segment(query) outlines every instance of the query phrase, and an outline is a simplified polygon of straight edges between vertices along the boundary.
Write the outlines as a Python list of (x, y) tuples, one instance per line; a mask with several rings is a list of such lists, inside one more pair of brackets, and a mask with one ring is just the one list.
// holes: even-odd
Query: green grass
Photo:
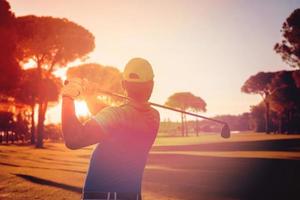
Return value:
[[(217, 134), (201, 135), (197, 137), (158, 137), (152, 149), (144, 175), (143, 188), (143, 194), (144, 200), (167, 200), (192, 199), (196, 200), (205, 199), (238, 199), (252, 194), (252, 190), (256, 192), (256, 188), (249, 187), (249, 178), (255, 186), (262, 184), (266, 181), (260, 178), (259, 173), (264, 173), (273, 177), (278, 175), (278, 179), (292, 183), (299, 180), (299, 173), (300, 145), (300, 135), (270, 135), (254, 133), (232, 134), (231, 139), (223, 139)], [(45, 149), (36, 149), (32, 146), (16, 145), (0, 145), (0, 198), (9, 200), (16, 199), (43, 199), (47, 200), (74, 199), (80, 199), (80, 192), (83, 184), (93, 146), (73, 151), (68, 149), (61, 143), (45, 142)], [(298, 187), (287, 189), (289, 193), (294, 193)], [(271, 163), (281, 168), (268, 168)], [(286, 173), (284, 177), (280, 176), (279, 171)], [(248, 180), (247, 184), (243, 186), (243, 180)]]

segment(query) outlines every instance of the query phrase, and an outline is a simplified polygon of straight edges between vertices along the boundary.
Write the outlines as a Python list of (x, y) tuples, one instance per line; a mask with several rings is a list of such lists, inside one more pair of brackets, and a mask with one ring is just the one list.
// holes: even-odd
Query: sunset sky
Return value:
[[(249, 106), (257, 104), (260, 100), (259, 96), (243, 94), (239, 91), (243, 83), (249, 76), (261, 71), (273, 71), (285, 69), (290, 69), (273, 50), (275, 43), (281, 40), (280, 30), (283, 22), (293, 10), (300, 6), (300, 0), (254, 0), (250, 1), (244, 0), (156, 0), (149, 1), (135, 0), (106, 1), (98, 0), (88, 0), (84, 1), (76, 0), (9, 0), (13, 11), (18, 16), (32, 14), (40, 16), (50, 16), (66, 18), (83, 26), (93, 33), (96, 39), (96, 47), (86, 62), (97, 62), (101, 64), (114, 66), (122, 70), (127, 61), (133, 57), (144, 57), (152, 63), (155, 73), (155, 86), (153, 95), (151, 100), (162, 104), (173, 92), (189, 91), (203, 98), (208, 105), (206, 115), (211, 116), (218, 114), (238, 114), (249, 111)], [(53, 113), (57, 113), (58, 108), (49, 111), (47, 116), (53, 121), (57, 119)], [(171, 115), (163, 112), (162, 119)]]

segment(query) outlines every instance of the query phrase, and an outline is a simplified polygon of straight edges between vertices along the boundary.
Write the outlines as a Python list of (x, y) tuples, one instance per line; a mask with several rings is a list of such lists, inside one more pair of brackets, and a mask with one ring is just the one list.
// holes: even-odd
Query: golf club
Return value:
[[(222, 124), (223, 126), (221, 130), (221, 136), (224, 138), (230, 138), (230, 129), (227, 123), (224, 121), (219, 120), (207, 117), (197, 114), (174, 108), (155, 103), (149, 102), (148, 102), (150, 105), (161, 108), (177, 112), (200, 118), (215, 122), (215, 123)], [(97, 88), (95, 83), (92, 83), (92, 84), (96, 89), (96, 93), (103, 94), (116, 97), (123, 99), (130, 100), (130, 98), (122, 95), (107, 91), (101, 90)], [(64, 83), (65, 85), (68, 84), (68, 80), (67, 79)]]
[[(167, 106), (162, 105), (160, 104), (149, 102), (148, 102), (150, 105), (161, 108), (177, 112), (200, 118), (208, 120), (213, 121), (215, 122), (223, 125), (221, 132), (221, 136), (224, 138), (229, 138), (230, 136), (230, 129), (227, 123), (223, 121), (211, 118), (206, 117), (198, 114), (193, 113), (178, 109)], [(106, 95), (113, 96), (124, 99), (128, 100), (131, 98), (122, 95), (111, 92), (101, 90), (97, 89), (97, 93), (108, 94)]]

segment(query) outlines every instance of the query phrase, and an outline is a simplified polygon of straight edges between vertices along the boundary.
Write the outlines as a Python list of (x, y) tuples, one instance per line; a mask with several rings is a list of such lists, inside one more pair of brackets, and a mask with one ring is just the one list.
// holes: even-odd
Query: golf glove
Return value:
[(86, 86), (87, 84), (86, 80), (78, 78), (74, 78), (72, 79), (66, 80), (63, 88), (61, 93), (63, 97), (65, 96), (69, 97), (73, 99), (76, 99), (83, 96), (86, 90)]

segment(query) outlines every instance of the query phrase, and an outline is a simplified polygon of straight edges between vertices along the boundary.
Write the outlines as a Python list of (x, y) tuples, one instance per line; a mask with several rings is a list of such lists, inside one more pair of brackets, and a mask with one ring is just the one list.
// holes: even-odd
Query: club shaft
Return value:
[(162, 105), (155, 103), (150, 102), (149, 101), (150, 105), (166, 109), (171, 110), (177, 112), (178, 112), (189, 115), (200, 118), (216, 122), (217, 123), (223, 124), (227, 124), (226, 122), (218, 120), (211, 118), (206, 117), (204, 116), (189, 112), (183, 110), (177, 109), (170, 107)]
[[(160, 104), (149, 102), (148, 102), (150, 105), (161, 108), (166, 109), (177, 112), (185, 114), (196, 117), (208, 120), (213, 121), (220, 124), (226, 125), (227, 123), (223, 121), (222, 121), (207, 117), (197, 114), (193, 113), (178, 109), (167, 106), (162, 105)], [(112, 96), (118, 97), (123, 99), (130, 100), (130, 98), (122, 95), (111, 92), (101, 90), (97, 90), (98, 93), (106, 94)]]

